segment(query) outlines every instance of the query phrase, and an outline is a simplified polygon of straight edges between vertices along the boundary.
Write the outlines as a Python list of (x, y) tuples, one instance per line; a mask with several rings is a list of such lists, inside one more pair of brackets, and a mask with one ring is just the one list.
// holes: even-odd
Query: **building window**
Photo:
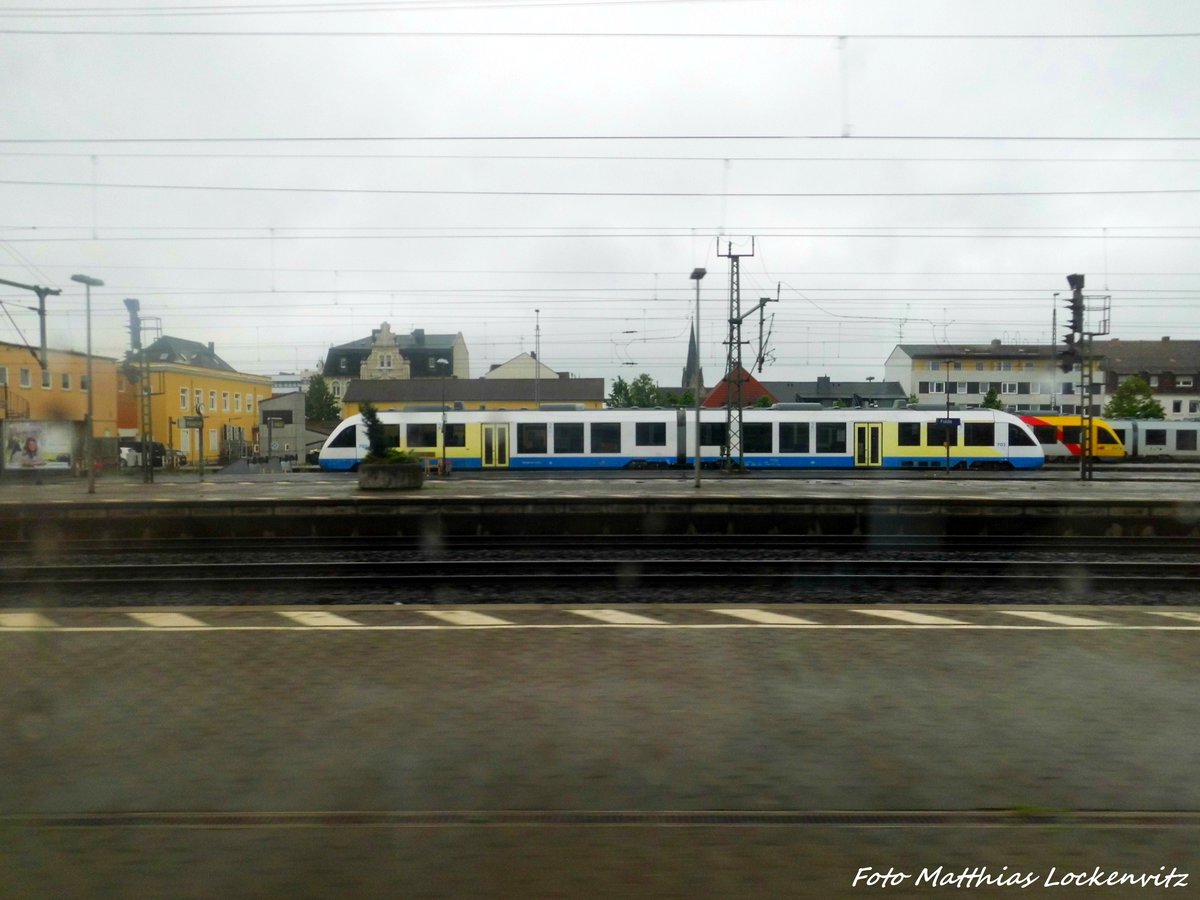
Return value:
[(71, 378), (70, 373), (61, 373), (60, 378), (60, 388), (64, 391), (69, 391), (71, 388)]
[(242, 396), (240, 393), (236, 393), (233, 395), (234, 399), (234, 412), (241, 413), (242, 409)]
[(180, 410), (188, 410), (189, 388), (180, 388), (179, 398), (180, 396)]
[(1000, 362), (998, 367), (1000, 371), (1013, 371), (1013, 362), (1006, 360)]
[(90, 382), (86, 374), (82, 374), (80, 377), (80, 389), (82, 392), (86, 392), (90, 390)]
[(1061, 389), (1060, 393), (1067, 395), (1075, 394), (1074, 393), (1075, 384), (1072, 382), (1065, 382), (1061, 384)]
[(963, 364), (959, 361), (954, 361), (951, 365), (951, 369), (961, 371), (963, 368)]
[(50, 389), (52, 386), (52, 380), (50, 370), (42, 370), (41, 375), (41, 385), (43, 389)]
[(1150, 375), (1148, 378), (1148, 382), (1150, 387), (1159, 387), (1159, 375)]
[(20, 368), (19, 382), (20, 388), (30, 388), (32, 384), (31, 375), (31, 370), (28, 368)]
[(955, 393), (962, 394), (975, 393), (978, 392), (969, 390), (971, 384), (967, 382), (955, 382)]
[(1181, 388), (1193, 388), (1193, 376), (1178, 376), (1176, 380), (1176, 387)]
[(945, 393), (946, 388), (944, 382), (929, 382), (929, 393), (940, 394)]
[(203, 407), (203, 393), (201, 389), (195, 389), (194, 394), (195, 410), (199, 415)]
[(981, 361), (977, 361), (975, 364), (975, 371), (985, 371), (985, 364)]
[(0, 367), (0, 386), (6, 386), (8, 383), (8, 375), (6, 367)]
[(1195, 413), (1200, 412), (1200, 401), (1193, 400), (1189, 402), (1189, 413)]
[(254, 399), (254, 395), (250, 394), (246, 394), (246, 413), (253, 413)]
[(228, 392), (222, 392), (222, 411), (226, 413), (230, 412), (230, 396)]
[(941, 362), (937, 361), (931, 361), (928, 365), (929, 371), (940, 371), (941, 367)]
[(392, 354), (380, 354), (380, 369), (392, 369)]
[(216, 412), (217, 408), (217, 392), (211, 389), (208, 393), (208, 408), (209, 412)]
[(1172, 409), (1173, 413), (1182, 413), (1182, 400), (1175, 400), (1172, 405)]
[(1002, 383), (1001, 393), (1008, 394), (1014, 394), (1018, 393), (1018, 383)]

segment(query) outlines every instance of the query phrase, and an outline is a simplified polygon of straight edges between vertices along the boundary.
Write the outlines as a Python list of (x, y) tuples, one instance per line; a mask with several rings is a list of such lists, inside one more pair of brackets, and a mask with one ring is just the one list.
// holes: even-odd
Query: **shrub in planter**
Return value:
[(358, 470), (360, 489), (416, 489), (422, 486), (425, 476), (424, 467), (419, 457), (410, 452), (387, 447), (383, 426), (373, 405), (363, 404), (361, 413), (368, 440), (368, 453), (360, 464)]

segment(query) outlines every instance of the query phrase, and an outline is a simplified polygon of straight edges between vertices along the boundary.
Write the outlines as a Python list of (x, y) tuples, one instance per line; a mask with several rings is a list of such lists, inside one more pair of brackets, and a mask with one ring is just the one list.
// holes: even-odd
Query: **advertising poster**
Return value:
[(5, 448), (4, 465), (5, 469), (71, 469), (76, 427), (72, 422), (22, 421), (7, 420), (4, 424), (4, 442)]

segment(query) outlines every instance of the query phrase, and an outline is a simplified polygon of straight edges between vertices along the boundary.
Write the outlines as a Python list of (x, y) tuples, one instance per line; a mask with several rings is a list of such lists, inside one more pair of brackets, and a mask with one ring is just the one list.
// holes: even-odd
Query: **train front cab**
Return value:
[[(1024, 414), (1019, 417), (1029, 426), (1043, 448), (1048, 462), (1065, 462), (1078, 459), (1082, 451), (1082, 417), (1077, 415), (1072, 416)], [(1125, 443), (1106, 420), (1096, 417), (1092, 417), (1092, 458), (1112, 461), (1123, 459), (1126, 454)]]

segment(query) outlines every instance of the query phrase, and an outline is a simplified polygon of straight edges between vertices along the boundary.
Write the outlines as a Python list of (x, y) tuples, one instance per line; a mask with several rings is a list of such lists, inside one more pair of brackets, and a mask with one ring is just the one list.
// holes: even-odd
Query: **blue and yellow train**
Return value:
[[(695, 429), (694, 411), (681, 409), (544, 409), (380, 411), (388, 445), (412, 451), (424, 457), (444, 459), (455, 469), (601, 469), (685, 467), (695, 465)], [(948, 417), (941, 411), (910, 409), (809, 409), (784, 403), (768, 409), (744, 410), (740, 447), (747, 469), (922, 468), (1033, 469), (1043, 466), (1046, 455), (1027, 424), (1013, 414), (987, 409), (956, 410)], [(345, 419), (328, 437), (318, 457), (323, 470), (355, 470), (367, 452), (367, 438), (359, 414)], [(725, 410), (703, 410), (699, 424), (701, 464), (719, 464), (728, 439)]]

